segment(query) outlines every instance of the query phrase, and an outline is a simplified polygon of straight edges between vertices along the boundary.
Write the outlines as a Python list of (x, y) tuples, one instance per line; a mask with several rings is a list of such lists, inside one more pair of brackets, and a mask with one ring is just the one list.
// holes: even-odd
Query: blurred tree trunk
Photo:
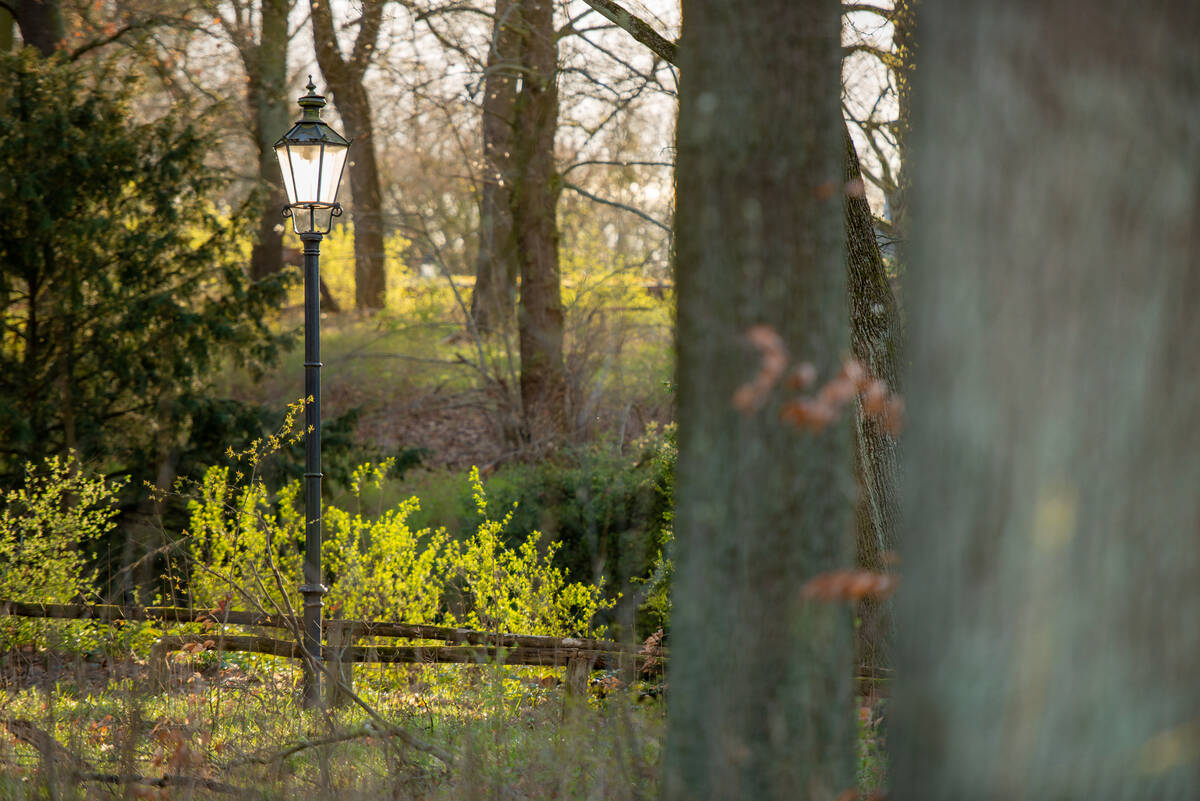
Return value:
[(508, 0), (496, 0), (492, 42), (487, 62), (482, 110), (483, 161), (479, 210), (479, 248), (477, 257), (475, 286), (471, 302), (471, 315), (477, 329), (482, 332), (508, 329), (513, 316), (519, 267), (517, 260), (509, 189), (512, 183), (513, 128), (519, 72), (515, 69), (520, 59), (520, 35), (515, 25), (519, 3)]
[(62, 45), (66, 36), (64, 19), (59, 0), (17, 0), (10, 6), (25, 45), (34, 46), (43, 56), (52, 56)]
[(563, 336), (564, 316), (561, 298), (556, 207), (560, 187), (554, 160), (554, 143), (558, 113), (556, 33), (553, 24), (553, 3), (549, 0), (521, 0), (516, 5), (514, 26), (520, 35), (520, 83), (515, 102), (512, 170), (513, 176), (510, 200), (521, 283), (518, 313), (521, 400), (527, 437), (536, 448), (560, 437), (566, 431), (566, 384), (563, 360)]
[(731, 403), (737, 387), (752, 379), (760, 359), (742, 340), (750, 327), (764, 323), (779, 333), (794, 359), (811, 360), (828, 379), (849, 346), (842, 222), (843, 138), (839, 107), (839, 5), (832, 0), (776, 0), (736, 5), (723, 0), (685, 0), (680, 54), (682, 78), (677, 161), (678, 439), (676, 543), (665, 799), (735, 799), (832, 801), (855, 784), (855, 732), (852, 695), (853, 641), (847, 608), (802, 600), (800, 586), (820, 573), (846, 567), (853, 559), (851, 431), (846, 420), (814, 434), (783, 427), (777, 398), (755, 413), (742, 414)]
[[(903, 338), (899, 310), (889, 282), (876, 236), (874, 216), (866, 199), (859, 159), (847, 127), (843, 122), (845, 200), (846, 261), (852, 354), (876, 376), (885, 380), (895, 390), (899, 390), (900, 348)], [(900, 471), (898, 441), (876, 421), (863, 415), (860, 404), (855, 411), (855, 455), (859, 489), (855, 521), (858, 566), (873, 571), (887, 571), (887, 554), (895, 549), (895, 532), (898, 521), (897, 493)], [(862, 601), (859, 608), (861, 622), (857, 645), (859, 664), (870, 667), (888, 666), (890, 641), (894, 633), (890, 603)], [(611, 0), (584, 0), (664, 60), (678, 66), (678, 45), (655, 32), (654, 28)], [(911, 18), (914, 3), (906, 2), (903, 12)]]
[(1200, 50), (1179, 39), (1200, 26), (1200, 6), (1190, 0), (1155, 3), (926, 0), (914, 111), (914, 242), (909, 276), (912, 377), (907, 383), (912, 418), (905, 445), (908, 481), (902, 537), (904, 583), (899, 599), (898, 685), (893, 704), (894, 798), (927, 801), (975, 799), (1194, 799), (1200, 786), (1200, 643), (1194, 623), (1200, 618), (1200, 375), (1195, 364), (1200, 348)]
[(329, 85), (338, 111), (344, 123), (346, 136), (353, 141), (347, 166), (352, 194), (355, 256), (356, 306), (360, 309), (380, 309), (384, 306), (386, 291), (385, 260), (381, 190), (374, 141), (371, 105), (362, 80), (376, 48), (385, 0), (364, 0), (357, 35), (349, 58), (343, 57), (334, 28), (332, 14), (328, 0), (309, 0), (317, 59), (322, 72)]
[(280, 271), (283, 261), (283, 220), (281, 210), (287, 201), (282, 186), (278, 163), (272, 145), (287, 130), (290, 119), (288, 104), (286, 55), (288, 43), (287, 18), (292, 3), (287, 0), (261, 0), (261, 32), (259, 41), (246, 51), (239, 47), (249, 81), (248, 98), (253, 116), (254, 134), (258, 146), (259, 178), (267, 194), (251, 259), (252, 278), (259, 279)]

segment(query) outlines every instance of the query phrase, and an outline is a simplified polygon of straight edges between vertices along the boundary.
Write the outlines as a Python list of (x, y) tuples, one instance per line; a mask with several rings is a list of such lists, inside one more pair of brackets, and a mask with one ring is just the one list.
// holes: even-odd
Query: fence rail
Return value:
[[(628, 673), (659, 674), (667, 655), (664, 648), (642, 649), (605, 640), (487, 632), (461, 628), (392, 622), (328, 619), (323, 621), (327, 643), (323, 648), (326, 661), (341, 664), (344, 681), (353, 682), (346, 668), (355, 663), (470, 664), (500, 663), (511, 665), (567, 667), (570, 685), (577, 691), (591, 669), (618, 669)], [(71, 604), (48, 604), (0, 600), (0, 616), (49, 619), (90, 620), (106, 623), (122, 621), (158, 621), (166, 623), (206, 623), (275, 629), (298, 633), (299, 621), (291, 616), (222, 609)], [(304, 656), (300, 642), (264, 636), (213, 632), (198, 634), (165, 634), (152, 647), (151, 663), (156, 675), (166, 676), (166, 654), (199, 646), (230, 652), (258, 653), (296, 659)], [(404, 646), (353, 645), (355, 638), (376, 637), (442, 641), (451, 645), (431, 646), (426, 645)]]
[[(0, 600), (0, 615), (37, 618), (93, 620), (104, 622), (127, 621), (159, 621), (171, 623), (209, 623), (270, 628), (294, 632), (298, 630), (300, 622), (292, 616), (222, 609), (194, 609), (175, 607), (139, 607), (108, 605), (48, 604)], [(439, 640), (448, 643), (530, 648), (577, 649), (610, 652), (635, 652), (639, 649), (611, 641), (588, 638), (562, 638), (550, 636), (489, 632), (453, 627), (395, 622), (324, 619), (325, 629), (338, 625), (350, 636), (359, 637), (368, 636), (410, 639)]]

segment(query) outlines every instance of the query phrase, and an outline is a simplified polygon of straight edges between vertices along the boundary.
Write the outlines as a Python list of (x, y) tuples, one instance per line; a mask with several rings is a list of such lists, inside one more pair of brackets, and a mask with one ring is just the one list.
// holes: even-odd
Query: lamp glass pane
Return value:
[(325, 203), (335, 203), (340, 181), (348, 150), (347, 146), (343, 145), (325, 144), (324, 163), (321, 170), (319, 201)]
[(288, 147), (295, 190), (295, 197), (290, 199), (293, 203), (316, 202), (321, 200), (318, 193), (321, 168), (321, 143), (299, 145), (294, 143)]
[(285, 190), (289, 203), (296, 203), (296, 196), (295, 187), (293, 181), (289, 155), (285, 144), (281, 144), (274, 148), (284, 183)]

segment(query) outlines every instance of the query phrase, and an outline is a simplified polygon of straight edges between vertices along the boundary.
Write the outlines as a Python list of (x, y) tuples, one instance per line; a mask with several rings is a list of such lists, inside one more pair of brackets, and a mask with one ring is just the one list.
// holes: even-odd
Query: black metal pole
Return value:
[[(321, 559), (322, 542), (320, 368), (319, 252), (322, 233), (306, 233), (300, 235), (304, 248), (305, 328), (305, 467), (304, 480), (305, 502), (305, 552), (303, 570), (303, 584), (299, 587), (304, 599), (303, 620), (303, 646), (310, 659), (319, 664), (322, 658), (322, 596), (328, 591), (322, 582)], [(321, 703), (321, 673), (305, 662), (304, 705), (313, 708)]]

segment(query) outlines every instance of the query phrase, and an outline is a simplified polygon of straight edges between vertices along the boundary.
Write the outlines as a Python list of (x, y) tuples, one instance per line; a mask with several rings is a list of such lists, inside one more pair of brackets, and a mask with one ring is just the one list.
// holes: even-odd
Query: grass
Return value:
[[(153, 690), (140, 670), (123, 679), (121, 669), (102, 679), (97, 672), (64, 669), (0, 691), (0, 713), (12, 736), (0, 737), (0, 799), (122, 797), (126, 788), (107, 781), (80, 781), (80, 773), (160, 778), (167, 774), (235, 786), (260, 799), (345, 799), (371, 798), (450, 799), (648, 798), (655, 796), (664, 725), (664, 707), (656, 701), (637, 704), (626, 694), (575, 701), (530, 670), (447, 667), (361, 669), (358, 690), (376, 714), (357, 708), (312, 711), (299, 706), (298, 672), (281, 662), (246, 672), (233, 660), (210, 653), (177, 661), (170, 690)], [(220, 797), (216, 788), (129, 785), (137, 798)], [(452, 757), (450, 765), (385, 733), (380, 718)], [(41, 731), (61, 745), (56, 759), (31, 743)]]
[[(465, 318), (473, 282), (472, 275), (424, 276), (404, 262), (409, 242), (394, 234), (386, 244), (388, 283), (386, 308), (367, 316), (353, 310), (354, 264), (352, 227), (342, 226), (323, 242), (320, 274), (331, 295), (346, 312), (322, 314), (323, 407), (326, 419), (360, 408), (359, 434), (362, 441), (385, 448), (416, 447), (427, 449), (432, 464), (461, 467), (492, 462), (512, 446), (499, 440), (502, 418), (515, 407), (519, 370), (516, 337), (474, 338)], [(637, 436), (649, 420), (665, 421), (671, 411), (665, 384), (672, 375), (672, 298), (644, 274), (645, 265), (626, 264), (596, 241), (589, 250), (581, 245), (564, 252), (562, 288), (565, 311), (564, 357), (577, 436), (586, 439), (603, 432)], [(297, 284), (274, 323), (278, 330), (295, 332), (296, 348), (259, 379), (237, 370), (228, 370), (217, 388), (222, 395), (281, 409), (303, 394), (301, 339), (303, 289)]]
[[(554, 671), (461, 666), (360, 668), (358, 690), (376, 716), (356, 707), (310, 711), (299, 705), (299, 673), (283, 660), (264, 659), (248, 671), (235, 659), (209, 652), (176, 660), (170, 689), (155, 690), (138, 664), (68, 669), (0, 687), (0, 719), (9, 724), (9, 736), (0, 736), (0, 799), (201, 798), (230, 797), (217, 788), (178, 782), (169, 787), (80, 780), (80, 772), (159, 779), (165, 775), (231, 785), (245, 798), (347, 801), (384, 798), (436, 801), (579, 799), (624, 800), (657, 798), (665, 732), (665, 704), (655, 699), (638, 702), (626, 691), (576, 702), (547, 680)], [(866, 798), (884, 781), (880, 704), (860, 706), (858, 791)], [(386, 734), (375, 716), (452, 757), (449, 765)], [(35, 730), (51, 735), (62, 748), (37, 747), (14, 733)]]

